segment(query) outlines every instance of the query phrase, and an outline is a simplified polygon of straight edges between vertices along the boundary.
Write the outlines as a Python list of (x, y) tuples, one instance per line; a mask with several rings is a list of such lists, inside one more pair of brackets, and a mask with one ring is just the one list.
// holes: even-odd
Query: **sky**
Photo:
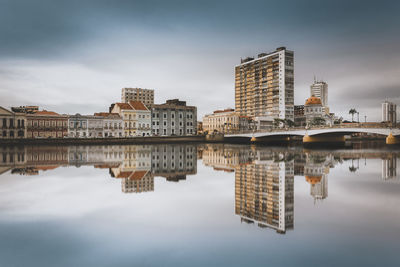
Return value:
[(198, 107), (198, 118), (215, 110), (234, 106), (234, 68), (242, 58), (264, 52), (270, 52), (283, 45), (295, 53), (295, 104), (302, 104), (310, 94), (309, 87), (315, 76), (329, 84), (329, 105), (332, 112), (349, 119), (348, 109), (355, 108), (360, 112), (360, 120), (380, 121), (381, 102), (387, 99), (400, 105), (400, 1), (344, 1), (286, 0), (208, 1), (149, 0), (143, 1), (113, 0), (70, 0), (66, 1), (48, 0), (0, 0), (0, 106), (38, 105), (45, 109), (68, 114), (89, 114), (107, 110), (111, 103), (120, 101), (122, 87), (155, 88), (155, 103), (164, 103), (167, 99), (178, 98)]

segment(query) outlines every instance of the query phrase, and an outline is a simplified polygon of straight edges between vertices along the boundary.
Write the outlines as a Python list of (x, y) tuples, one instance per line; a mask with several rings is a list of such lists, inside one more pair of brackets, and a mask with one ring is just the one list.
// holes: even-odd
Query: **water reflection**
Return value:
[(254, 224), (262, 228), (272, 228), (278, 233), (283, 233), (294, 228), (294, 184), (295, 176), (299, 176), (310, 186), (310, 195), (316, 205), (328, 198), (328, 177), (331, 169), (346, 161), (351, 161), (349, 172), (358, 172), (363, 165), (360, 161), (366, 165), (366, 159), (382, 159), (382, 180), (387, 181), (398, 181), (396, 169), (399, 152), (380, 150), (337, 150), (333, 151), (315, 150), (305, 150), (300, 147), (285, 148), (281, 147), (254, 147), (238, 145), (224, 145), (220, 144), (206, 145), (185, 144), (163, 145), (98, 146), (44, 146), (0, 147), (0, 174), (7, 173), (23, 175), (38, 175), (42, 172), (50, 171), (62, 166), (90, 166), (101, 169), (108, 169), (111, 178), (121, 180), (121, 190), (125, 193), (134, 193), (151, 192), (155, 190), (154, 177), (164, 177), (167, 181), (176, 182), (183, 180), (189, 175), (195, 175), (197, 171), (197, 159), (201, 159), (203, 164), (212, 168), (216, 171), (235, 172), (235, 197), (234, 201), (235, 213), (243, 223)]

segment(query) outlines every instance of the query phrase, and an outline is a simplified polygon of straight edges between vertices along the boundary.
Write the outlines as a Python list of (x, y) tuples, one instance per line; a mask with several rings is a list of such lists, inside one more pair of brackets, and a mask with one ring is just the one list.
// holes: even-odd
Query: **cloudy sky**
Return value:
[(234, 66), (240, 62), (240, 58), (271, 51), (282, 45), (295, 52), (295, 104), (302, 104), (309, 95), (309, 86), (315, 75), (329, 83), (329, 104), (332, 111), (349, 118), (348, 110), (355, 107), (360, 113), (360, 119), (380, 120), (380, 102), (387, 99), (400, 103), (400, 1), (365, 1), (264, 0), (230, 1), (148, 0), (144, 1), (112, 0), (70, 0), (66, 1), (46, 0), (0, 0), (0, 106), (6, 106), (35, 104), (62, 113), (75, 113), (90, 114), (94, 112), (107, 110), (109, 104), (120, 100), (121, 87), (140, 87), (156, 89), (155, 102), (161, 103), (170, 98), (179, 98), (199, 107), (199, 117), (216, 109), (234, 106)]

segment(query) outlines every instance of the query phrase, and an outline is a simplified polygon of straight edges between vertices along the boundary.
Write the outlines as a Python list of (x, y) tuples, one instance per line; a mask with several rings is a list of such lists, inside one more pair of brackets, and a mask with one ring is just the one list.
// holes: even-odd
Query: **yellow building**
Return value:
[(124, 130), (124, 134), (126, 137), (137, 136), (149, 136), (151, 133), (151, 112), (142, 102), (136, 101), (129, 101), (129, 103), (116, 103), (111, 105), (110, 109), (110, 113), (118, 113), (121, 117), (123, 121)]
[(239, 131), (239, 127), (240, 125), (239, 121), (240, 117), (238, 113), (233, 109), (226, 109), (224, 110), (219, 110), (215, 111), (211, 114), (205, 115), (203, 118), (203, 132), (207, 132), (210, 133), (214, 132), (225, 133), (229, 133)]

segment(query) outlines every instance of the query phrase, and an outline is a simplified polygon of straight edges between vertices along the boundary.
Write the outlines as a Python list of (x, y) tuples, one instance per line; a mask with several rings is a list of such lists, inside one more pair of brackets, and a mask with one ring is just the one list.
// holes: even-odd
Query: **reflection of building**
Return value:
[(397, 105), (391, 102), (387, 101), (386, 101), (382, 103), (382, 121), (385, 122), (396, 123), (397, 119)]
[(257, 223), (259, 227), (268, 227), (274, 229), (279, 233), (285, 233), (286, 230), (293, 229), (294, 223), (294, 174), (293, 161), (288, 161), (283, 158), (279, 161), (275, 161), (270, 154), (270, 158), (257, 160), (251, 164), (241, 165), (236, 168), (235, 179), (235, 213), (240, 216), (242, 221), (248, 223)]
[(236, 146), (219, 144), (215, 144), (211, 145), (206, 145), (202, 152), (202, 158), (204, 166), (212, 166), (215, 170), (220, 171), (233, 172), (238, 165), (245, 164), (251, 162), (251, 157), (250, 159), (251, 152), (248, 148), (244, 148), (240, 146)]
[(185, 101), (181, 101), (178, 99), (173, 99), (171, 100), (167, 100), (166, 103), (153, 105), (151, 107), (152, 118), (151, 120), (152, 134), (155, 135), (169, 136), (174, 135), (197, 135), (197, 108), (194, 106), (187, 106)]
[(1, 107), (0, 108), (0, 139), (26, 138), (26, 119), (25, 115), (26, 114), (13, 112)]
[(382, 159), (382, 178), (383, 180), (392, 179), (396, 177), (397, 175), (397, 156), (393, 154), (389, 157), (384, 159)]
[(123, 88), (121, 91), (121, 102), (126, 103), (130, 102), (131, 101), (138, 101), (142, 102), (147, 106), (149, 107), (150, 105), (154, 104), (154, 90), (152, 89), (132, 88)]
[(155, 176), (160, 176), (165, 177), (169, 181), (174, 181), (185, 180), (187, 175), (192, 175), (197, 173), (197, 147), (194, 145), (159, 145), (151, 147), (152, 151), (151, 154), (152, 167), (152, 171)]
[(285, 47), (281, 47), (269, 54), (265, 53), (259, 54), (257, 59), (249, 58), (241, 60), (241, 64), (235, 67), (235, 110), (240, 113), (238, 114), (253, 117), (269, 115), (273, 118), (287, 119), (294, 120), (293, 116), (294, 94), (294, 58), (293, 51), (288, 51)]
[(307, 156), (304, 168), (304, 175), (306, 180), (310, 185), (310, 193), (314, 200), (314, 201), (326, 199), (328, 195), (328, 180), (329, 168), (333, 165), (334, 159), (330, 156), (314, 154), (307, 154)]

